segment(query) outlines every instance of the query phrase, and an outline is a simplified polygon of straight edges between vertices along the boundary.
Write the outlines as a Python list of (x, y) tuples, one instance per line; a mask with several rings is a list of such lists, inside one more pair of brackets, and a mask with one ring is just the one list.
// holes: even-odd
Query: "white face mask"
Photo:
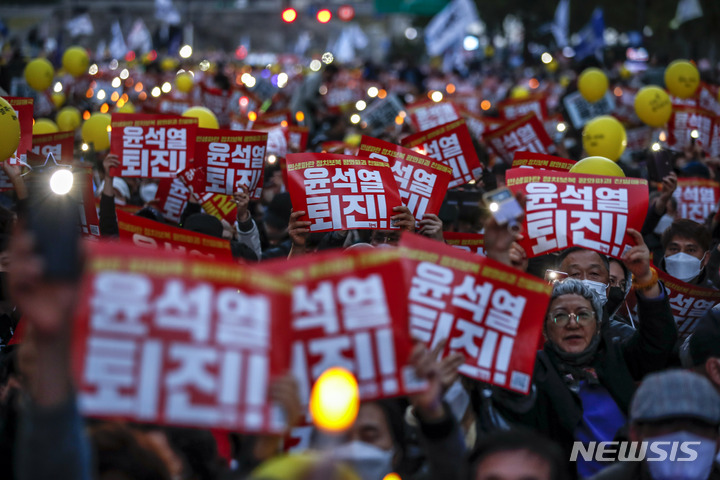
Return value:
[(356, 473), (364, 480), (381, 480), (384, 476), (393, 471), (392, 464), (394, 452), (392, 450), (388, 451), (362, 441), (353, 441), (340, 446), (333, 450), (333, 458), (350, 464)]
[(665, 263), (668, 274), (682, 281), (686, 282), (691, 280), (700, 274), (702, 260), (683, 252), (678, 253), (665, 257)]
[(155, 197), (156, 193), (158, 189), (158, 184), (154, 183), (148, 183), (141, 186), (139, 190), (140, 198), (146, 203), (152, 201)]
[(585, 285), (599, 297), (603, 306), (604, 306), (607, 301), (607, 289), (608, 285), (603, 283), (585, 279), (580, 281)]
[[(661, 436), (649, 438), (645, 440), (651, 444), (658, 441), (669, 442), (679, 442), (680, 446), (684, 442), (694, 442), (693, 444), (678, 448), (676, 460), (671, 460), (669, 454), (665, 460), (655, 461), (646, 461), (651, 477), (655, 480), (707, 480), (712, 470), (716, 452), (716, 441), (685, 431), (680, 431)], [(690, 449), (696, 453), (696, 458), (690, 461), (678, 461), (677, 458), (690, 458)], [(668, 443), (661, 448), (669, 453), (671, 447)]]

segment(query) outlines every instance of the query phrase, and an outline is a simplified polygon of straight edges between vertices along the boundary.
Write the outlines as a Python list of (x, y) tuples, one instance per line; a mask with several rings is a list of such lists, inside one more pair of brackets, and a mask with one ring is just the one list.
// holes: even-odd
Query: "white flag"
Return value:
[(150, 33), (142, 19), (137, 19), (134, 24), (127, 39), (127, 45), (130, 50), (136, 50), (140, 52), (140, 54), (145, 54), (152, 50), (152, 39)]
[(564, 47), (568, 45), (569, 19), (569, 0), (560, 0), (556, 9), (553, 23), (551, 27), (551, 30), (558, 47)]
[(156, 10), (155, 14), (155, 18), (160, 21), (169, 25), (176, 25), (180, 24), (181, 18), (180, 14), (174, 5), (172, 0), (155, 0), (155, 6)]
[(683, 23), (703, 16), (703, 10), (698, 0), (679, 0), (675, 17), (672, 22), (676, 27)]
[(125, 42), (119, 22), (116, 20), (113, 24), (111, 28), (111, 33), (112, 37), (109, 46), (109, 50), (110, 54), (113, 58), (120, 59), (124, 58), (127, 52), (128, 52), (128, 48)]
[(89, 14), (86, 13), (73, 18), (66, 22), (65, 26), (69, 32), (71, 37), (75, 37), (81, 35), (92, 35), (94, 32), (94, 28)]
[(479, 17), (474, 3), (470, 0), (453, 0), (431, 20), (425, 30), (425, 41), (428, 53), (433, 56), (441, 54), (452, 45), (458, 43), (462, 43), (466, 33), (467, 27), (473, 23), (479, 21)]

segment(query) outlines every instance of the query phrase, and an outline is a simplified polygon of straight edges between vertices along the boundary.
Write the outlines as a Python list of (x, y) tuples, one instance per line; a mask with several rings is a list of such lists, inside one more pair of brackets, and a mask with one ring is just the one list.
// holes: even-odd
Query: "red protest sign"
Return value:
[(403, 204), (407, 206), (418, 221), (427, 213), (437, 215), (448, 188), (452, 173), (451, 168), (429, 157), (422, 156), (413, 151), (391, 143), (363, 135), (359, 149), (359, 155), (388, 162), (391, 167)]
[(75, 133), (71, 131), (39, 135), (34, 135), (32, 139), (32, 152), (45, 158), (51, 153), (57, 163), (70, 164), (73, 162), (74, 154), (74, 141)]
[(640, 231), (644, 222), (648, 206), (648, 192), (647, 181), (639, 179), (574, 174), (565, 172), (533, 171), (522, 169), (511, 169), (506, 172), (506, 183), (513, 193), (522, 192), (526, 199), (524, 226), (525, 238), (520, 243), (530, 258), (572, 246), (579, 246), (617, 257), (632, 246), (630, 237), (626, 235), (626, 230), (630, 228)]
[(195, 161), (193, 166), (203, 168), (205, 174), (202, 188), (195, 193), (218, 193), (231, 195), (240, 190), (240, 186), (248, 187), (250, 192), (254, 192), (260, 183), (264, 173), (264, 160), (268, 134), (262, 132), (209, 129), (199, 128), (197, 134), (195, 150)]
[(484, 139), (496, 155), (500, 156), (506, 163), (511, 163), (515, 151), (525, 151), (548, 154), (553, 143), (537, 116), (531, 114), (529, 115), (506, 123), (502, 126), (485, 134)]
[(232, 257), (229, 242), (226, 240), (186, 230), (168, 225), (121, 211), (117, 211), (119, 237), (132, 243), (137, 246), (155, 250), (175, 251), (191, 255), (215, 258), (224, 258), (228, 259)]
[(569, 171), (576, 162), (565, 158), (539, 153), (523, 151), (516, 151), (513, 157), (512, 168), (536, 168), (545, 170), (564, 171)]
[(309, 127), (292, 126), (288, 126), (288, 148), (291, 152), (296, 153), (302, 152), (306, 150), (309, 138)]
[(410, 355), (412, 347), (407, 329), (408, 321), (406, 305), (401, 300), (407, 295), (401, 263), (396, 249), (370, 249), (333, 252), (274, 263), (274, 267), (293, 283), (291, 312), (284, 328), (286, 338), (292, 338), (292, 369), (300, 385), (301, 399), (307, 403), (311, 385), (329, 367), (342, 367), (354, 373), (358, 381), (361, 401), (409, 394), (424, 390), (427, 386), (415, 376), (413, 368), (406, 363)]
[(497, 107), (500, 114), (503, 118), (509, 121), (524, 117), (530, 114), (535, 114), (539, 120), (543, 121), (548, 117), (547, 106), (547, 97), (540, 95), (535, 95), (526, 98), (518, 99), (508, 99), (498, 103)]
[(317, 232), (350, 229), (391, 229), (390, 217), (394, 215), (393, 208), (402, 204), (389, 163), (370, 159), (343, 155), (316, 153), (301, 153), (287, 155), (288, 187), (294, 211), (306, 211), (307, 214), (299, 219), (312, 221), (310, 231)]
[(640, 151), (644, 150), (648, 148), (652, 139), (653, 127), (645, 126), (629, 129), (628, 129), (626, 133), (627, 140), (626, 149), (631, 152)]
[(282, 321), (289, 316), (290, 286), (280, 278), (251, 267), (138, 248), (130, 245), (99, 242), (89, 246), (89, 260), (82, 287), (84, 303), (80, 306), (74, 325), (72, 366), (79, 392), (79, 404), (83, 414), (96, 417), (123, 418), (135, 421), (259, 433), (281, 433), (285, 427), (277, 405), (268, 397), (270, 380), (287, 372), (289, 345), (280, 331)]
[(529, 393), (536, 351), (550, 297), (551, 287), (539, 279), (490, 259), (472, 254), (416, 235), (404, 234), (399, 243), (409, 290), (408, 298), (410, 334), (413, 339), (421, 341), (431, 348), (441, 341), (448, 340), (443, 353), (458, 352), (465, 356), (465, 363), (458, 370), (466, 376), (522, 393)]
[(672, 149), (680, 150), (691, 144), (694, 138), (693, 135), (696, 135), (695, 140), (699, 145), (706, 148), (710, 148), (712, 141), (711, 137), (713, 126), (714, 114), (702, 108), (673, 105), (673, 111), (668, 123), (668, 147)]
[[(19, 97), (9, 97), (3, 97), (13, 108), (17, 114), (20, 126), (20, 141), (16, 151), (16, 155), (22, 161), (27, 161), (25, 156), (32, 148), (33, 140), (34, 106), (34, 102), (33, 98)], [(4, 176), (4, 172), (0, 172)]]
[(128, 114), (112, 114), (111, 151), (119, 156), (121, 165), (110, 170), (112, 176), (154, 178), (173, 178), (178, 171), (184, 170), (191, 161), (194, 154), (197, 123), (197, 119), (164, 115)]
[(710, 214), (716, 211), (717, 204), (720, 199), (720, 185), (717, 181), (700, 178), (679, 178), (677, 188), (673, 194), (678, 203), (677, 210), (680, 218), (689, 219), (699, 223), (703, 224)]
[(224, 90), (219, 88), (209, 88), (204, 83), (200, 83), (200, 105), (204, 106), (211, 110), (216, 116), (220, 128), (228, 128), (230, 125), (230, 117), (236, 107), (238, 99), (233, 102), (234, 93), (232, 89), (228, 90)]
[(704, 316), (713, 307), (720, 302), (720, 291), (714, 289), (695, 286), (683, 282), (658, 269), (658, 276), (665, 286), (665, 290), (677, 325), (680, 338), (686, 338), (695, 328), (698, 320)]
[(162, 213), (165, 219), (174, 223), (179, 223), (182, 214), (185, 209), (191, 193), (183, 181), (179, 178), (163, 179), (158, 182), (158, 189), (155, 196), (158, 210)]
[(460, 119), (454, 122), (446, 124), (408, 136), (402, 140), (402, 146), (406, 147), (433, 158), (451, 167), (453, 171), (453, 177), (448, 188), (453, 188), (469, 182), (480, 176), (482, 169), (473, 145), (470, 133), (464, 120)]
[(232, 225), (236, 221), (237, 213), (237, 206), (234, 202), (232, 196), (220, 194), (206, 193), (200, 197), (201, 205), (205, 212), (221, 220), (225, 220)]
[(93, 189), (92, 168), (88, 167), (76, 167), (75, 178), (79, 180), (79, 186), (82, 195), (78, 196), (80, 203), (80, 229), (83, 236), (100, 237), (98, 214), (95, 205)]
[(484, 234), (453, 232), (443, 232), (443, 237), (447, 245), (472, 253), (485, 256), (484, 243)]
[(414, 126), (420, 131), (430, 130), (435, 127), (456, 121), (461, 118), (457, 109), (451, 102), (443, 102), (423, 101), (409, 105), (406, 109)]
[(487, 132), (495, 129), (501, 126), (504, 123), (495, 118), (488, 117), (484, 117), (480, 115), (469, 112), (463, 112), (462, 114), (471, 133), (474, 139), (482, 142), (483, 135)]

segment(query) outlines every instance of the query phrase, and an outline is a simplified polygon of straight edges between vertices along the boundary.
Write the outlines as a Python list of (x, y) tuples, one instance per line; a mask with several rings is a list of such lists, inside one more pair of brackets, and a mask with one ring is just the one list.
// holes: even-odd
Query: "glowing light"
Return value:
[(73, 181), (73, 174), (68, 168), (62, 168), (55, 171), (52, 175), (49, 182), (51, 190), (56, 194), (60, 195), (64, 195), (68, 193), (72, 189)]
[(618, 86), (614, 88), (613, 92), (616, 97), (618, 97), (622, 96), (623, 92), (622, 88)]
[(667, 137), (665, 132), (663, 131), (661, 131), (658, 137), (659, 141), (664, 142), (666, 141)]
[(56, 82), (54, 86), (53, 91), (56, 93), (58, 93), (62, 92), (63, 88), (62, 84), (60, 82)]
[[(113, 58), (109, 64), (109, 69), (114, 71), (115, 70), (118, 68), (119, 64), (118, 60)], [(155, 59), (150, 59), (153, 60)]]
[(353, 114), (350, 118), (350, 122), (354, 124), (358, 124), (361, 120), (361, 118), (359, 114)]
[(179, 55), (183, 58), (189, 58), (192, 54), (193, 51), (191, 46), (189, 45), (185, 45), (181, 47), (179, 51)]
[(355, 106), (358, 111), (363, 111), (367, 106), (366, 102), (362, 100), (360, 100), (356, 102)]
[(492, 106), (491, 102), (487, 100), (483, 100), (481, 103), (481, 109), (485, 111), (489, 110)]
[(268, 156), (268, 163), (270, 164), (274, 164), (277, 162), (277, 158), (276, 156), (271, 154), (271, 155)]
[(142, 83), (143, 82), (138, 82), (135, 86), (134, 88), (135, 92), (140, 92), (142, 91), (144, 87)]
[(304, 114), (302, 111), (298, 111), (295, 115), (295, 118), (298, 123), (303, 122), (305, 118)]
[(563, 122), (559, 122), (556, 128), (558, 132), (562, 132), (566, 131), (567, 127), (567, 125)]
[(89, 147), (87, 143), (83, 143), (81, 146), (81, 150), (84, 151), (88, 151)]
[(379, 91), (377, 87), (373, 86), (371, 87), (369, 87), (367, 91), (367, 95), (371, 98), (375, 98), (378, 95)]
[(325, 95), (328, 93), (328, 89), (326, 85), (321, 85), (319, 89), (320, 96), (321, 95)]
[(393, 472), (388, 474), (383, 477), (383, 480), (401, 480), (401, 478), (398, 474)]
[(473, 51), (478, 49), (480, 45), (479, 39), (475, 36), (469, 35), (464, 37), (463, 44), (463, 48), (467, 51)]
[(95, 64), (94, 64), (90, 66), (88, 71), (90, 75), (96, 75), (98, 72), (98, 66)]
[(105, 90), (102, 90), (102, 89), (98, 91), (96, 96), (98, 100), (103, 100), (106, 98), (106, 94)]
[(257, 113), (253, 111), (252, 111), (248, 113), (248, 119), (253, 122), (257, 120)]
[(83, 112), (83, 118), (84, 120), (88, 120), (89, 119), (91, 115), (90, 111), (87, 110)]
[(690, 134), (691, 138), (696, 139), (698, 139), (700, 135), (698, 130), (694, 129), (695, 130), (692, 130)]
[(387, 94), (386, 90), (382, 89), (380, 89), (378, 93), (378, 98), (382, 99), (386, 98)]
[(94, 95), (94, 90), (91, 88), (89, 88), (86, 92), (86, 98), (92, 98)]
[(131, 51), (126, 54), (125, 59), (127, 62), (131, 62), (136, 59), (136, 55), (134, 51)]
[(156, 86), (151, 91), (151, 95), (154, 97), (159, 97), (161, 94), (162, 93), (160, 88)]
[(493, 202), (489, 204), (489, 208), (491, 212), (497, 212), (499, 208), (499, 205), (495, 202)]
[(111, 125), (107, 125), (106, 130), (109, 134), (112, 130), (112, 129)]
[(404, 122), (404, 117), (397, 115), (395, 119), (395, 123), (398, 125), (402, 125)]
[(103, 103), (100, 108), (100, 112), (102, 113), (106, 113), (109, 111), (109, 107), (107, 103)]
[(169, 82), (165, 82), (161, 87), (162, 92), (164, 93), (168, 93), (171, 91), (172, 87), (170, 83)]
[(320, 61), (316, 59), (315, 59), (311, 61), (309, 67), (312, 71), (316, 72), (319, 71), (322, 65)]
[(115, 91), (113, 92), (112, 93), (110, 99), (114, 102), (118, 102), (120, 98), (120, 96), (119, 92)]
[(350, 5), (342, 5), (338, 10), (338, 17), (343, 21), (347, 22), (353, 19), (355, 15), (355, 9)]
[(658, 142), (652, 144), (651, 149), (656, 152), (660, 151), (662, 147), (661, 147), (660, 143), (656, 143)]
[(418, 34), (417, 30), (414, 28), (410, 27), (405, 30), (404, 34), (407, 39), (412, 41), (413, 40), (417, 38)]
[(359, 394), (357, 382), (353, 374), (342, 368), (334, 367), (325, 371), (317, 380), (312, 389), (309, 408), (314, 423), (318, 428), (328, 431), (338, 432), (349, 428), (355, 421), (359, 408)]
[(124, 80), (128, 78), (129, 77), (129, 73), (128, 69), (124, 69), (120, 72), (119, 77)]
[(442, 101), (443, 97), (443, 94), (439, 91), (434, 91), (433, 93), (432, 91), (431, 97), (432, 101), (437, 102), (435, 103)]
[(142, 101), (146, 100), (147, 98), (147, 93), (143, 91), (138, 95), (138, 99)]
[(288, 122), (286, 120), (282, 120), (281, 123), (281, 127), (283, 127), (284, 128), (288, 126)]
[(533, 78), (528, 82), (528, 84), (531, 89), (537, 89), (539, 86), (539, 82), (537, 79)]
[(282, 13), (282, 18), (285, 23), (290, 23), (294, 22), (297, 18), (297, 12), (295, 9), (291, 8), (286, 8)]
[(211, 66), (209, 61), (207, 60), (202, 60), (199, 64), (199, 66), (200, 70), (204, 72), (209, 70), (210, 66)]
[(541, 56), (541, 61), (545, 64), (549, 64), (552, 62), (553, 58), (551, 54), (547, 52), (544, 52)]
[(325, 52), (322, 56), (322, 62), (326, 64), (329, 64), (333, 62), (334, 61), (334, 57), (332, 53), (330, 52)]
[(327, 9), (322, 9), (317, 12), (317, 13), (316, 17), (318, 22), (324, 24), (328, 23), (331, 19), (332, 17), (332, 13)]
[(121, 85), (121, 79), (118, 77), (116, 77), (112, 80), (111, 85), (114, 88), (119, 88)]
[(282, 72), (278, 74), (277, 79), (277, 86), (280, 88), (284, 88), (287, 84), (289, 80), (289, 76), (286, 73)]
[(453, 94), (456, 90), (456, 88), (454, 84), (451, 83), (446, 86), (446, 92), (449, 94)]

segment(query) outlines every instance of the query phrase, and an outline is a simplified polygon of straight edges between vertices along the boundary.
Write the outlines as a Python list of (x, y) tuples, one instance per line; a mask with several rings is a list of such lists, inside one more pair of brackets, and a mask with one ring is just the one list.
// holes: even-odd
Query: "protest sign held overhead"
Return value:
[(677, 187), (673, 195), (677, 202), (677, 210), (679, 218), (683, 218), (692, 220), (701, 224), (705, 222), (709, 215), (717, 210), (717, 205), (720, 198), (720, 183), (714, 180), (699, 178), (679, 178)]
[(420, 131), (430, 130), (435, 127), (456, 121), (461, 118), (457, 109), (451, 102), (435, 102), (430, 100), (415, 103), (407, 106), (406, 110), (410, 117), (412, 124)]
[(507, 122), (498, 128), (484, 134), (484, 140), (496, 155), (497, 155), (507, 163), (510, 164), (516, 151), (525, 151), (544, 154), (550, 153), (553, 143), (545, 130), (544, 126), (535, 114), (532, 113), (518, 119)]
[(392, 208), (403, 205), (389, 162), (354, 156), (316, 153), (289, 154), (287, 158), (288, 186), (294, 211), (304, 211), (308, 213), (299, 219), (313, 222), (309, 230), (316, 232), (350, 229), (388, 229), (393, 228), (389, 219), (394, 215)]
[(84, 278), (82, 300), (75, 322), (72, 367), (78, 386), (80, 410), (86, 415), (168, 425), (200, 427), (259, 433), (280, 433), (285, 427), (282, 414), (268, 396), (270, 380), (287, 372), (289, 345), (279, 330), (282, 320), (289, 315), (290, 285), (279, 277), (248, 267), (135, 247), (131, 245), (100, 242), (89, 246), (88, 270)]
[(73, 162), (74, 152), (74, 132), (60, 132), (48, 134), (33, 135), (32, 152), (45, 158), (51, 153), (57, 163), (70, 164)]
[(545, 154), (525, 151), (516, 151), (513, 157), (512, 168), (535, 168), (544, 170), (569, 171), (576, 162), (572, 160)]
[(526, 198), (524, 226), (525, 238), (520, 243), (530, 258), (574, 246), (586, 248), (618, 258), (633, 245), (626, 231), (629, 227), (640, 232), (648, 207), (648, 196), (647, 181), (639, 179), (612, 177), (556, 172), (533, 171), (518, 168), (509, 170), (506, 174), (507, 185), (514, 193), (521, 192)]
[(465, 356), (465, 362), (458, 370), (466, 376), (521, 393), (527, 393), (530, 389), (536, 353), (534, 346), (538, 343), (550, 297), (551, 287), (537, 278), (487, 258), (473, 254), (414, 235), (404, 234), (399, 244), (409, 291), (409, 325), (411, 337), (426, 344), (430, 348), (447, 339), (443, 357), (450, 352), (458, 352)]

